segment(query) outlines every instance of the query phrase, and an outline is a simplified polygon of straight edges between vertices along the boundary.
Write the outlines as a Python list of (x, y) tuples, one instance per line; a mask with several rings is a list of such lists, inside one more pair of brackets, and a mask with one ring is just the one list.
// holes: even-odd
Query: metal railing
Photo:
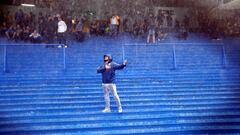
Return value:
[(0, 44), (0, 46), (3, 46), (3, 72), (7, 72), (8, 70), (8, 57), (7, 53), (8, 54), (7, 50), (9, 49), (6, 49), (10, 46), (58, 46), (56, 47), (60, 46), (61, 46), (61, 47), (63, 50), (63, 68), (65, 71), (66, 67), (66, 47), (65, 49), (64, 44)]
[[(8, 60), (7, 50), (8, 46), (42, 46), (62, 46), (63, 52), (63, 69), (66, 70), (66, 47), (65, 49), (64, 44), (0, 44), (0, 46), (3, 46), (3, 72), (7, 72)], [(222, 56), (222, 67), (225, 68), (226, 68), (226, 56), (225, 47), (223, 43), (161, 43), (157, 44), (153, 44), (156, 45), (172, 45), (172, 57), (173, 69), (175, 69), (177, 68), (177, 64), (176, 49), (177, 45), (181, 44), (182, 45), (192, 45), (190, 44), (199, 45), (207, 44), (205, 45), (213, 44), (217, 44), (217, 46), (221, 46)], [(150, 45), (152, 44), (135, 43), (130, 43), (126, 44), (122, 44), (122, 58), (124, 61), (125, 57), (125, 46), (143, 46)]]
[(223, 68), (226, 68), (226, 53), (224, 44), (222, 44), (222, 64)]
[(222, 67), (225, 68), (226, 68), (226, 56), (225, 47), (223, 43), (201, 43), (195, 42), (197, 43), (160, 43), (154, 44), (138, 43), (128, 43), (122, 44), (122, 55), (124, 60), (125, 58), (125, 46), (146, 46), (150, 45), (154, 46), (159, 45), (159, 46), (164, 45), (172, 45), (172, 54), (173, 62), (172, 60), (173, 65), (173, 69), (176, 69), (177, 67), (177, 63), (176, 50), (176, 46), (179, 45), (205, 45), (203, 46), (210, 45), (216, 45), (218, 47), (220, 46), (221, 47), (222, 59)]

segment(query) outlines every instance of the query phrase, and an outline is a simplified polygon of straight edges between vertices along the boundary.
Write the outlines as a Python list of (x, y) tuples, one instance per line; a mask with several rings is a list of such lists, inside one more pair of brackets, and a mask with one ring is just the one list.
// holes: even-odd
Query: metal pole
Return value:
[(176, 69), (176, 54), (175, 49), (175, 45), (174, 43), (172, 48), (173, 58), (173, 69)]
[(135, 63), (138, 63), (138, 47), (139, 46), (135, 45), (135, 61), (136, 59)]
[(125, 58), (125, 49), (123, 43), (122, 45), (122, 59), (124, 62)]
[(6, 72), (7, 68), (7, 45), (4, 45), (4, 53), (3, 58), (4, 56), (3, 60), (4, 58), (4, 63), (3, 72)]
[(222, 44), (222, 64), (223, 68), (226, 68), (226, 54), (224, 44)]
[(4, 67), (3, 71), (6, 72), (7, 72), (7, 45), (4, 45)]
[(66, 50), (64, 45), (63, 47), (63, 68), (65, 71), (66, 67)]

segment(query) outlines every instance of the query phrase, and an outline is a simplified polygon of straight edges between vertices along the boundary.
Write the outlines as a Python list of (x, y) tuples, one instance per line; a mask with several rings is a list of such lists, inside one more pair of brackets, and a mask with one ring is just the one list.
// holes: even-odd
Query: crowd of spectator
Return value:
[(219, 19), (213, 17), (207, 13), (203, 11), (202, 12), (198, 12), (198, 14), (196, 14), (198, 23), (199, 23), (199, 32), (200, 32), (208, 34), (211, 39), (218, 39), (222, 37), (226, 37), (228, 36), (235, 37), (239, 37), (240, 35), (240, 16), (237, 11), (236, 14), (235, 14), (230, 17)]
[(35, 14), (31, 12), (30, 13), (22, 12), (24, 11), (20, 9), (14, 14), (13, 14), (8, 11), (6, 12), (0, 11), (0, 35), (3, 37), (7, 37), (7, 39), (17, 41), (23, 40), (24, 41), (30, 41), (35, 43), (38, 42), (42, 42), (43, 40), (43, 35), (47, 35), (45, 34), (48, 33), (49, 30), (54, 29), (55, 26), (52, 27), (51, 25), (44, 25), (44, 22), (50, 23), (48, 22), (52, 20), (51, 16), (50, 15), (48, 20), (46, 17), (44, 17), (42, 13), (39, 13), (38, 18), (37, 18)]
[[(174, 32), (178, 33), (177, 38), (182, 39), (187, 39), (189, 31), (207, 33), (211, 39), (218, 39), (225, 36), (240, 36), (240, 16), (235, 16), (231, 18), (219, 19), (214, 19), (210, 17), (204, 12), (199, 12), (193, 15), (185, 16), (182, 21), (176, 20), (173, 18), (174, 12), (170, 10), (159, 10), (157, 14), (151, 13), (146, 14), (139, 18), (132, 18), (126, 16), (123, 18), (117, 15), (113, 15), (109, 17), (104, 20), (94, 20), (90, 21), (86, 15), (77, 18), (67, 17), (70, 15), (62, 15), (63, 19), (66, 23), (68, 28), (68, 35), (72, 35), (76, 40), (81, 42), (88, 38), (92, 35), (101, 36), (117, 36), (121, 32), (127, 32), (131, 34), (136, 37), (140, 37), (148, 39), (154, 35), (154, 40), (163, 40), (167, 37), (169, 32)], [(0, 33), (1, 37), (5, 37), (10, 40), (20, 41), (21, 40), (28, 42), (41, 43), (39, 42), (50, 43), (54, 43), (57, 36), (58, 19), (56, 15), (44, 14), (40, 12), (37, 15), (31, 12), (27, 13), (20, 9), (14, 13), (7, 11), (0, 11)], [(193, 18), (197, 18), (198, 25), (197, 29), (191, 29), (191, 21)], [(141, 13), (137, 13), (136, 16), (141, 16)]]

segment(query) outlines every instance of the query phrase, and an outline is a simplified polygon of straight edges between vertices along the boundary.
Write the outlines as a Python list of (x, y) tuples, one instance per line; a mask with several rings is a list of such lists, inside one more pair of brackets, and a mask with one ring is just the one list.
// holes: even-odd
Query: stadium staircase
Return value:
[[(147, 135), (170, 134), (174, 135), (181, 134), (240, 134), (240, 51), (239, 40), (235, 39), (231, 39), (220, 41), (197, 40), (198, 38), (186, 41), (176, 41), (170, 40), (147, 45), (142, 44), (144, 41), (133, 39), (127, 36), (111, 39), (100, 37), (96, 37), (81, 43), (74, 42), (70, 42), (70, 47), (66, 49), (66, 70), (63, 70), (63, 49), (55, 48), (47, 48), (43, 45), (39, 45), (11, 46), (7, 47), (7, 73), (0, 72), (0, 135), (54, 135), (58, 134), (71, 135), (121, 135), (128, 134)], [(114, 100), (111, 96), (111, 113), (102, 113), (101, 111), (104, 107), (103, 91), (101, 85), (101, 75), (96, 73), (96, 68), (103, 63), (103, 54), (113, 54), (113, 60), (119, 63), (125, 58), (129, 60), (129, 65), (123, 70), (117, 72), (117, 88), (123, 107), (123, 112), (119, 114)], [(176, 69), (173, 69), (173, 53), (172, 48), (175, 44), (176, 62)], [(224, 44), (226, 55), (225, 68), (223, 64), (222, 43)], [(0, 49), (1, 52), (0, 68), (3, 69), (3, 45)], [(5, 44), (10, 42), (1, 39)]]

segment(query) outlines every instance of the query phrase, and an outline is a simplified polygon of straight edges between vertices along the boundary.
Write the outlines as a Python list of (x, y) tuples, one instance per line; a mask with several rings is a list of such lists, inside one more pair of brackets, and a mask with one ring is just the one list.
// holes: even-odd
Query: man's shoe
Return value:
[(122, 113), (122, 108), (118, 109), (118, 112), (121, 113)]
[(108, 108), (105, 108), (102, 112), (105, 113), (110, 112), (112, 111)]

